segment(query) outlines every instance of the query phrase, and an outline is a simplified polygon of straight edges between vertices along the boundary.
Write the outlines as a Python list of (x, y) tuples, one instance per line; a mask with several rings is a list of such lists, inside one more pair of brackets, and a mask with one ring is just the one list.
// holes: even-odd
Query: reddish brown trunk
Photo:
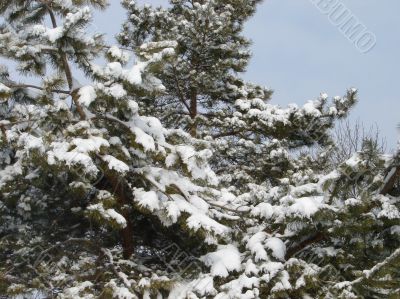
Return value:
[(123, 215), (126, 219), (127, 220), (127, 224), (126, 228), (122, 229), (120, 232), (120, 234), (122, 242), (123, 252), (123, 256), (125, 259), (129, 259), (132, 255), (134, 251), (133, 236), (132, 223), (124, 212)]
[(132, 255), (134, 251), (133, 230), (133, 226), (130, 217), (129, 212), (123, 206), (129, 206), (130, 202), (129, 197), (126, 192), (124, 183), (116, 176), (107, 172), (104, 177), (108, 180), (112, 187), (112, 192), (115, 197), (116, 195), (119, 211), (126, 220), (127, 226), (123, 229), (120, 230), (120, 234), (123, 250), (123, 254), (124, 258), (128, 259)]
[[(79, 102), (79, 98), (78, 95), (77, 90), (73, 90), (73, 78), (66, 54), (60, 48), (58, 52), (62, 60), (63, 66), (67, 81), (70, 91), (72, 99), (76, 107), (77, 111), (80, 116), (81, 120), (85, 120), (86, 119), (86, 115)], [(46, 3), (44, 3), (49, 13), (53, 28), (57, 28), (56, 16), (55, 15), (50, 6)]]
[(394, 172), (391, 176), (392, 177), (388, 178), (380, 193), (380, 194), (385, 195), (389, 193), (393, 188), (397, 180), (400, 175), (400, 167), (396, 167), (395, 171)]

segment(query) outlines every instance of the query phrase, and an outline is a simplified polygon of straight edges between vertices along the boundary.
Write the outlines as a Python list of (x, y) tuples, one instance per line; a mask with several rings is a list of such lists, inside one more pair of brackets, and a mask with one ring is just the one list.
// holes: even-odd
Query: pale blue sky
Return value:
[(341, 1), (376, 35), (377, 41), (375, 48), (366, 54), (361, 54), (321, 12), (308, 0), (267, 0), (259, 7), (257, 15), (247, 24), (246, 33), (253, 41), (253, 58), (246, 76), (250, 80), (269, 86), (275, 90), (272, 102), (281, 103), (295, 102), (299, 104), (316, 96), (321, 90), (331, 95), (342, 95), (349, 86), (359, 88), (359, 102), (351, 115), (352, 120), (359, 118), (367, 125), (376, 123), (387, 140), (389, 148), (394, 148), (398, 139), (397, 126), (400, 121), (400, 98), (399, 94), (400, 82), (399, 70), (400, 64), (400, 0), (346, 0)]

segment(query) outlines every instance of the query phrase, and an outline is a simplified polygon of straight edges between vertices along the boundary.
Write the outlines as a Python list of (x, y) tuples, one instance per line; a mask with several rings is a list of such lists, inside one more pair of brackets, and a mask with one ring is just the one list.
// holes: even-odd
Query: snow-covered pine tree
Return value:
[[(38, 290), (62, 298), (218, 298), (369, 298), (396, 297), (398, 293), (399, 237), (398, 189), (395, 183), (400, 171), (396, 159), (378, 154), (372, 145), (366, 143), (362, 151), (330, 174), (323, 173), (325, 151), (330, 149), (329, 130), (336, 118), (344, 116), (356, 100), (356, 91), (350, 90), (344, 98), (335, 98), (329, 107), (326, 95), (301, 107), (281, 108), (267, 103), (269, 91), (241, 81), (235, 73), (248, 61), (247, 44), (240, 34), (243, 22), (255, 11), (255, 1), (172, 1), (169, 9), (140, 8), (131, 1), (125, 1), (131, 16), (120, 38), (135, 50), (139, 60), (132, 65), (126, 50), (106, 46), (99, 36), (90, 36), (85, 29), (90, 19), (90, 9), (84, 5), (105, 6), (103, 1), (38, 1), (0, 1), (4, 24), (0, 32), (1, 56), (17, 62), (19, 70), (37, 79), (20, 83), (2, 66), (0, 90), (1, 102), (0, 238), (0, 293), (15, 294)], [(157, 248), (171, 248), (171, 239), (204, 262), (191, 274), (178, 267), (175, 273), (170, 272), (172, 265), (145, 259), (158, 257)], [(185, 87), (186, 106), (176, 93), (186, 82), (197, 89), (197, 111), (195, 116), (175, 118), (173, 124), (169, 113), (190, 113), (191, 88)], [(190, 77), (191, 52), (211, 61), (217, 69), (204, 68), (204, 74)], [(239, 196), (213, 188), (218, 180), (206, 162), (210, 157), (210, 148), (216, 153), (212, 167), (227, 176), (222, 182)], [(197, 53), (199, 33), (207, 22), (212, 24), (213, 34), (205, 37), (205, 47)], [(327, 145), (316, 158), (298, 152), (305, 146), (314, 144)], [(235, 47), (223, 41), (231, 35), (243, 53), (224, 62)], [(180, 85), (170, 83), (171, 69), (179, 66)], [(88, 78), (83, 86), (73, 77), (77, 70), (83, 70)], [(103, 53), (110, 61), (104, 66), (94, 64)], [(207, 70), (214, 76), (197, 83), (195, 78), (207, 77)], [(211, 49), (218, 51), (213, 55), (203, 54)], [(160, 118), (169, 129), (165, 129), (154, 115)], [(145, 29), (137, 31), (138, 23)], [(219, 36), (217, 31), (230, 33)], [(173, 100), (182, 103), (174, 107)], [(190, 143), (200, 148), (197, 152)]]
[[(386, 267), (379, 266), (397, 261), (398, 236), (393, 232), (388, 239), (379, 231), (396, 232), (398, 220), (396, 213), (398, 206), (396, 199), (388, 197), (376, 206), (366, 203), (383, 196), (385, 168), (379, 155), (371, 156), (367, 148), (361, 153), (363, 170), (354, 170), (357, 180), (347, 172), (346, 165), (354, 163), (350, 160), (329, 174), (328, 151), (334, 150), (334, 144), (329, 131), (338, 119), (345, 117), (356, 101), (356, 90), (350, 89), (344, 97), (335, 97), (330, 104), (325, 94), (301, 107), (293, 105), (283, 108), (268, 103), (271, 91), (243, 81), (237, 74), (245, 70), (249, 57), (248, 42), (241, 34), (244, 22), (254, 11), (258, 1), (200, 0), (191, 1), (183, 0), (171, 1), (166, 8), (137, 5), (134, 1), (123, 1), (130, 15), (119, 37), (122, 44), (133, 49), (140, 58), (144, 42), (148, 45), (165, 39), (178, 41), (175, 55), (155, 73), (167, 87), (162, 96), (155, 98), (143, 97), (138, 100), (148, 113), (157, 115), (167, 127), (184, 129), (194, 137), (207, 142), (214, 153), (212, 168), (224, 178), (222, 184), (238, 195), (228, 208), (242, 219), (235, 224), (235, 232), (232, 242), (240, 253), (240, 266), (224, 247), (204, 257), (210, 267), (215, 289), (210, 289), (209, 295), (219, 298), (359, 298), (399, 292), (394, 270), (385, 278)], [(350, 209), (343, 204), (354, 189), (369, 191), (367, 199), (359, 193), (357, 203), (368, 206), (366, 210)], [(389, 220), (379, 216), (374, 224), (360, 221), (366, 214), (376, 218), (385, 209), (383, 202), (392, 204), (394, 213)], [(302, 154), (303, 149), (316, 144), (322, 148), (317, 156)], [(390, 249), (379, 254), (375, 251), (382, 245)], [(375, 273), (376, 277), (366, 278), (365, 273)], [(194, 291), (189, 284), (186, 291)], [(367, 188), (366, 183), (374, 183)]]
[[(153, 108), (161, 113), (165, 122), (178, 127), (183, 127), (194, 136), (205, 136), (205, 124), (201, 123), (201, 117), (211, 108), (221, 106), (225, 103), (232, 105), (232, 98), (243, 92), (248, 92), (243, 81), (231, 72), (243, 72), (250, 56), (248, 40), (240, 35), (245, 20), (254, 13), (256, 3), (261, 0), (243, 1), (238, 0), (228, 1), (170, 1), (171, 6), (166, 9), (162, 8), (153, 8), (147, 5), (141, 7), (134, 1), (127, 0), (122, 2), (129, 12), (129, 20), (125, 23), (124, 28), (119, 37), (121, 43), (134, 49), (139, 56), (144, 43), (166, 40), (176, 40), (178, 44), (176, 58), (160, 70), (161, 79), (165, 81), (166, 91), (164, 96), (157, 99), (154, 104), (150, 98)], [(269, 91), (261, 89), (256, 94), (262, 97), (268, 97)], [(182, 117), (175, 117), (178, 112)]]
[(327, 283), (327, 292), (334, 298), (398, 298), (400, 291), (400, 274), (399, 270), (400, 260), (400, 238), (399, 234), (400, 214), (400, 201), (398, 188), (399, 166), (399, 155), (385, 155), (381, 153), (379, 144), (372, 137), (364, 140), (361, 151), (356, 153), (331, 174), (329, 179), (325, 181), (323, 189), (329, 192), (329, 202), (334, 212), (331, 216), (321, 219), (320, 232), (324, 237), (320, 245), (306, 250), (306, 254), (318, 255), (325, 263), (336, 272), (330, 274), (340, 277), (334, 282)]
[[(141, 116), (136, 98), (146, 95), (150, 97), (165, 90), (159, 80), (153, 76), (152, 71), (159, 68), (174, 52), (176, 41), (164, 41), (142, 50), (146, 58), (132, 64), (127, 52), (104, 43), (101, 35), (88, 33), (92, 7), (105, 8), (107, 3), (103, 0), (81, 1), (40, 0), (28, 1), (0, 1), (0, 10), (3, 22), (0, 28), (0, 56), (16, 64), (16, 69), (22, 74), (13, 78), (5, 65), (1, 65), (0, 92), (1, 98), (0, 191), (0, 294), (26, 294), (30, 292), (40, 292), (50, 297), (67, 298), (132, 298), (157, 296), (171, 288), (173, 279), (165, 265), (159, 271), (142, 264), (146, 257), (158, 257), (154, 252), (162, 243), (190, 239), (193, 247), (210, 246), (229, 236), (230, 228), (218, 222), (229, 223), (237, 218), (222, 213), (219, 207), (233, 195), (212, 188), (219, 182), (207, 163), (211, 153), (207, 148), (197, 152), (190, 145), (169, 143), (165, 140), (170, 131), (163, 128), (159, 120), (150, 116)], [(79, 72), (86, 74), (85, 84), (80, 84), (76, 78)], [(103, 55), (110, 61), (103, 66), (96, 63)]]
[(317, 142), (325, 145), (329, 145), (327, 130), (332, 127), (337, 118), (344, 117), (355, 102), (355, 91), (350, 91), (345, 97), (335, 99), (334, 105), (329, 106), (325, 95), (300, 107), (293, 105), (285, 109), (269, 103), (272, 91), (244, 81), (241, 77), (250, 59), (249, 40), (242, 35), (245, 21), (255, 12), (258, 1), (238, 0), (184, 0), (170, 1), (170, 6), (154, 8), (148, 5), (140, 6), (134, 1), (122, 1), (129, 12), (129, 17), (118, 37), (122, 45), (134, 49), (138, 57), (142, 57), (143, 43), (148, 45), (165, 40), (177, 40), (176, 55), (160, 68), (156, 73), (166, 87), (164, 94), (155, 98), (142, 97), (138, 103), (147, 109), (147, 113), (157, 115), (165, 126), (172, 128), (179, 128), (190, 132), (192, 136), (209, 141), (213, 151), (213, 169), (221, 175), (226, 187), (235, 185), (238, 190), (249, 190), (249, 184), (279, 184), (280, 179), (288, 176), (290, 171), (296, 171), (296, 165), (292, 161), (290, 153)]
[[(305, 184), (302, 178), (296, 182), (291, 180), (263, 193), (255, 191), (240, 196), (258, 204), (246, 207), (248, 211), (260, 220), (247, 220), (248, 228), (243, 238), (248, 250), (246, 260), (250, 260), (253, 276), (258, 277), (257, 282), (264, 287), (257, 289), (267, 298), (396, 298), (399, 292), (398, 267), (399, 261), (399, 240), (398, 229), (400, 221), (398, 191), (398, 178), (399, 174), (398, 157), (380, 153), (378, 143), (365, 139), (363, 149), (327, 175), (315, 173), (309, 183)], [(295, 175), (308, 175), (301, 172)]]

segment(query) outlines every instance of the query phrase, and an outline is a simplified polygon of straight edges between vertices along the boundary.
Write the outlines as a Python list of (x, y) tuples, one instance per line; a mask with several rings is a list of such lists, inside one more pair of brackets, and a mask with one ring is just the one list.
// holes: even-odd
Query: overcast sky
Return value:
[[(376, 46), (366, 54), (362, 54), (341, 32), (338, 27), (332, 24), (328, 16), (323, 14), (313, 3), (319, 0), (266, 0), (259, 6), (257, 14), (247, 23), (245, 33), (253, 42), (252, 48), (253, 57), (245, 77), (249, 80), (270, 87), (276, 91), (271, 102), (282, 105), (289, 103), (303, 104), (307, 100), (316, 98), (322, 91), (332, 96), (344, 94), (347, 88), (354, 87), (358, 88), (360, 101), (351, 114), (351, 120), (360, 119), (367, 126), (377, 124), (381, 130), (382, 136), (386, 137), (389, 148), (394, 148), (398, 139), (397, 126), (400, 121), (399, 81), (400, 53), (400, 0), (336, 0), (349, 9), (352, 15), (358, 18), (367, 29), (376, 36)], [(127, 17), (118, 0), (112, 0), (109, 9), (95, 15), (95, 23), (98, 30), (112, 36), (119, 32), (121, 24)], [(152, 4), (165, 4), (168, 0), (140, 0)]]
[(259, 7), (257, 15), (247, 24), (246, 33), (253, 41), (253, 58), (246, 76), (250, 80), (269, 86), (275, 90), (273, 102), (280, 103), (294, 102), (299, 104), (318, 95), (321, 90), (331, 95), (342, 95), (349, 86), (359, 88), (359, 103), (350, 115), (353, 120), (358, 118), (368, 125), (377, 123), (390, 148), (395, 148), (398, 137), (397, 126), (400, 121), (400, 97), (399, 93), (400, 83), (399, 69), (400, 65), (400, 0), (346, 0), (341, 1), (376, 37), (376, 45), (369, 53), (361, 54), (353, 44), (346, 39), (337, 27), (331, 24), (328, 16), (324, 15), (313, 5), (311, 0), (267, 0)]

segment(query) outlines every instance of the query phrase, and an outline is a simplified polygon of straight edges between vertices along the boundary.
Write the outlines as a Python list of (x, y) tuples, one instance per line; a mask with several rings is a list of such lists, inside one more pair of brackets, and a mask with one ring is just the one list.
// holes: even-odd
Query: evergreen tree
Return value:
[[(399, 262), (399, 237), (397, 233), (400, 218), (397, 186), (398, 182), (398, 158), (380, 154), (378, 143), (369, 140), (365, 140), (362, 150), (327, 175), (313, 173), (315, 181), (310, 183), (293, 182), (273, 188), (264, 193), (255, 191), (242, 195), (258, 203), (247, 208), (249, 212), (260, 221), (248, 220), (249, 227), (244, 238), (244, 242), (249, 250), (249, 258), (256, 261), (255, 273), (264, 284), (265, 289), (260, 289), (266, 298), (352, 298), (397, 298), (399, 289), (397, 266)], [(268, 249), (274, 257), (280, 257), (280, 262), (271, 264)], [(271, 239), (276, 243), (271, 247)]]
[[(350, 89), (344, 97), (329, 99), (325, 94), (301, 107), (294, 105), (283, 108), (269, 103), (271, 91), (240, 79), (249, 59), (249, 42), (241, 33), (245, 21), (255, 12), (257, 0), (172, 0), (167, 8), (140, 7), (133, 1), (122, 1), (130, 16), (118, 38), (125, 48), (106, 45), (100, 34), (88, 35), (92, 8), (106, 8), (106, 0), (79, 1), (35, 0), (31, 1), (1, 1), (0, 56), (15, 62), (23, 77), (13, 78), (5, 65), (0, 68), (0, 166), (0, 294), (39, 294), (60, 298), (187, 298), (247, 299), (257, 298), (397, 298), (400, 289), (399, 280), (399, 157), (382, 154), (373, 140), (365, 140), (361, 151), (332, 170), (330, 151), (336, 150), (330, 131), (337, 119), (345, 117), (358, 98), (356, 90)], [(85, 74), (84, 85), (76, 81), (77, 71)], [(315, 155), (304, 149), (314, 149), (317, 144), (321, 148)], [(135, 62), (130, 58), (131, 50), (135, 55)]]
[[(152, 74), (152, 69), (158, 68), (174, 51), (174, 43), (154, 44), (156, 50), (148, 48), (147, 58), (130, 66), (128, 54), (117, 47), (106, 47), (100, 35), (89, 35), (86, 30), (91, 18), (91, 7), (106, 8), (106, 1), (39, 1), (1, 1), (1, 11), (4, 21), (0, 32), (1, 56), (17, 62), (20, 73), (37, 78), (27, 83), (11, 78), (5, 65), (1, 69), (1, 104), (0, 237), (0, 277), (1, 293), (16, 294), (39, 290), (50, 296), (57, 291), (59, 298), (85, 298), (104, 297), (133, 298), (140, 294), (147, 294), (154, 284), (160, 290), (170, 288), (170, 279), (162, 274), (143, 265), (140, 256), (154, 258), (154, 254), (145, 253), (160, 247), (160, 243), (191, 236), (193, 240), (205, 240), (210, 245), (228, 236), (230, 228), (216, 221), (231, 221), (233, 217), (224, 215), (217, 206), (230, 194), (213, 188), (218, 180), (207, 164), (210, 153), (207, 149), (196, 151), (189, 145), (168, 143), (165, 138), (169, 133), (155, 117), (141, 116), (135, 99), (140, 95), (160, 93), (164, 88)], [(81, 86), (74, 76), (81, 69), (87, 76), (90, 82)], [(95, 59), (105, 55), (110, 61), (104, 66), (96, 65)]]
[[(235, 224), (234, 245), (239, 249), (241, 266), (229, 268), (228, 260), (221, 259), (224, 266), (220, 272), (211, 261), (227, 254), (225, 247), (205, 256), (215, 283), (214, 298), (327, 298), (369, 296), (374, 292), (384, 294), (385, 290), (396, 294), (398, 286), (394, 287), (395, 275), (373, 291), (364, 278), (360, 278), (360, 273), (386, 259), (392, 262), (397, 258), (395, 236), (385, 240), (380, 230), (387, 232), (396, 229), (397, 217), (388, 220), (381, 218), (374, 224), (361, 221), (365, 212), (376, 215), (385, 209), (382, 202), (375, 207), (364, 202), (380, 196), (385, 168), (377, 152), (365, 147), (359, 162), (365, 166), (350, 175), (346, 166), (354, 162), (348, 161), (332, 172), (328, 171), (332, 166), (329, 160), (335, 145), (330, 133), (337, 119), (344, 118), (356, 101), (356, 90), (350, 89), (344, 97), (336, 97), (330, 102), (325, 94), (301, 107), (293, 105), (286, 108), (268, 104), (272, 91), (243, 81), (238, 74), (244, 71), (249, 59), (248, 41), (241, 34), (244, 23), (254, 12), (258, 1), (201, 0), (189, 1), (171, 1), (167, 8), (136, 5), (135, 1), (123, 1), (130, 15), (118, 38), (122, 44), (133, 49), (140, 58), (143, 46), (164, 40), (175, 40), (177, 44), (175, 55), (157, 71), (157, 77), (164, 81), (166, 88), (162, 96), (155, 98), (144, 97), (138, 100), (148, 113), (157, 115), (167, 127), (186, 130), (195, 138), (192, 143), (208, 142), (213, 152), (212, 168), (222, 177), (222, 184), (238, 196), (226, 207), (242, 218)], [(369, 190), (368, 200), (360, 192), (358, 201), (367, 206), (365, 210), (344, 208), (343, 203), (348, 201), (356, 189), (362, 191)], [(378, 255), (370, 242), (392, 248)], [(304, 154), (302, 150), (316, 146), (321, 147), (317, 155)], [(362, 281), (361, 287), (351, 283), (338, 283), (353, 279)], [(346, 247), (344, 255), (337, 253), (340, 246)], [(358, 249), (353, 243), (356, 238), (358, 243)], [(394, 201), (393, 210), (399, 205)], [(355, 182), (353, 176), (359, 177)]]
[(129, 18), (118, 37), (122, 45), (134, 49), (138, 57), (143, 57), (141, 51), (153, 43), (165, 40), (173, 40), (177, 42), (175, 55), (157, 71), (157, 77), (161, 79), (166, 88), (162, 96), (155, 98), (142, 97), (139, 102), (149, 113), (157, 115), (166, 127), (183, 129), (199, 139), (209, 141), (213, 151), (212, 165), (216, 173), (221, 175), (225, 187), (235, 186), (241, 190), (249, 190), (249, 184), (279, 184), (279, 179), (284, 178), (297, 167), (290, 157), (291, 153), (306, 146), (318, 143), (325, 146), (330, 145), (328, 130), (338, 118), (344, 117), (355, 102), (355, 91), (349, 91), (345, 97), (335, 99), (333, 105), (329, 106), (325, 94), (301, 107), (293, 105), (285, 109), (269, 103), (272, 91), (244, 81), (240, 76), (245, 70), (250, 58), (249, 41), (242, 34), (244, 23), (255, 12), (258, 1), (238, 0), (189, 0), (172, 1), (167, 8), (153, 8), (147, 5), (141, 7), (134, 1), (122, 1), (129, 12)]

